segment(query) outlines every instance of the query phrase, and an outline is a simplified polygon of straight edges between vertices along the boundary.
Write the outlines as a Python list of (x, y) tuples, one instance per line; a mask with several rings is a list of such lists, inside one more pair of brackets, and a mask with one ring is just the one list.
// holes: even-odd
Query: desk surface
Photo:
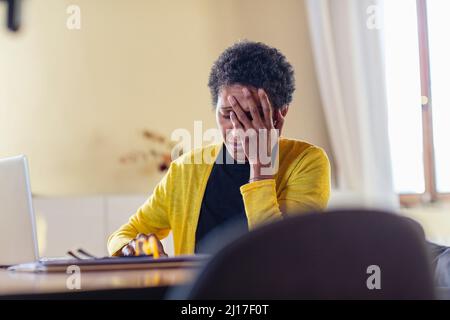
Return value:
[(157, 287), (167, 287), (181, 285), (185, 284), (193, 280), (197, 269), (191, 268), (179, 268), (175, 269), (132, 270), (120, 271), (86, 271), (81, 273), (81, 284), (80, 289), (69, 289), (67, 283), (72, 275), (64, 273), (40, 273), (12, 272), (5, 269), (0, 269), (0, 297), (7, 295), (36, 294), (83, 292), (98, 290), (129, 289)]

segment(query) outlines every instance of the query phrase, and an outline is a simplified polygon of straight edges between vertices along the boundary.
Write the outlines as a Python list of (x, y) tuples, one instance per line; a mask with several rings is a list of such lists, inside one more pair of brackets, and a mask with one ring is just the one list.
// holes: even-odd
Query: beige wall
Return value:
[[(296, 70), (297, 90), (287, 119), (285, 135), (310, 141), (330, 151), (314, 70), (303, 0), (235, 0), (231, 1), (205, 0), (34, 0), (24, 1), (23, 28), (19, 34), (8, 34), (3, 27), (0, 31), (0, 157), (23, 153), (29, 155), (33, 193), (48, 195), (149, 192), (160, 177), (153, 164), (121, 165), (118, 160), (121, 155), (130, 151), (143, 149), (146, 145), (140, 134), (141, 129), (150, 129), (168, 136), (174, 129), (182, 127), (192, 129), (194, 120), (204, 120), (204, 129), (215, 126), (208, 88), (206, 84), (210, 66), (220, 52), (231, 43), (243, 38), (262, 41), (279, 48), (293, 64)], [(66, 26), (68, 4), (77, 4), (81, 7), (82, 30), (69, 31)]]

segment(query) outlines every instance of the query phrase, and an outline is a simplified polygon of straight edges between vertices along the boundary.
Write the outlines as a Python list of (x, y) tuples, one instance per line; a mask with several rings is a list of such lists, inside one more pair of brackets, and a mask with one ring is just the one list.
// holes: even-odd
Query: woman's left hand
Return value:
[[(258, 95), (260, 104), (258, 105), (250, 91), (245, 86), (242, 90), (244, 98), (241, 102), (235, 96), (228, 96), (229, 103), (231, 104), (233, 110), (230, 115), (233, 127), (239, 133), (239, 137), (244, 148), (245, 154), (250, 164), (251, 169), (250, 174), (250, 182), (265, 179), (272, 179), (277, 168), (277, 155), (272, 154), (274, 149), (278, 154), (278, 139), (284, 122), (284, 118), (279, 108), (275, 109), (276, 120), (274, 124), (273, 117), (273, 108), (266, 93), (263, 89), (258, 89)], [(251, 118), (249, 118), (243, 108), (244, 105), (250, 112)]]

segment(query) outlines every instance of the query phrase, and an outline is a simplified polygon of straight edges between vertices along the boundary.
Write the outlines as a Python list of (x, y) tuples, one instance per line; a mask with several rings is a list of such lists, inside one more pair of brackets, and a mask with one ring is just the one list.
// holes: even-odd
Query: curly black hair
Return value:
[(248, 85), (265, 90), (274, 108), (279, 108), (290, 103), (295, 87), (294, 71), (292, 66), (280, 51), (261, 42), (254, 42), (245, 40), (234, 44), (223, 52), (212, 66), (209, 78), (208, 86), (211, 92), (213, 105), (217, 104), (219, 92), (222, 87), (235, 84)]

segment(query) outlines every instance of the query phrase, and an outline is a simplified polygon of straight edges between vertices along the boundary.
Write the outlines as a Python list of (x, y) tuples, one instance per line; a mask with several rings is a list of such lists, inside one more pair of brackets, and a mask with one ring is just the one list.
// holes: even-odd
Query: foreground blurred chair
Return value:
[(221, 249), (211, 260), (201, 272), (192, 286), (171, 294), (168, 298), (181, 299), (373, 299), (434, 299), (434, 293), (430, 259), (426, 250), (423, 230), (411, 220), (390, 213), (365, 210), (336, 210), (321, 214), (315, 213), (287, 218), (281, 221), (264, 226), (246, 234)]

